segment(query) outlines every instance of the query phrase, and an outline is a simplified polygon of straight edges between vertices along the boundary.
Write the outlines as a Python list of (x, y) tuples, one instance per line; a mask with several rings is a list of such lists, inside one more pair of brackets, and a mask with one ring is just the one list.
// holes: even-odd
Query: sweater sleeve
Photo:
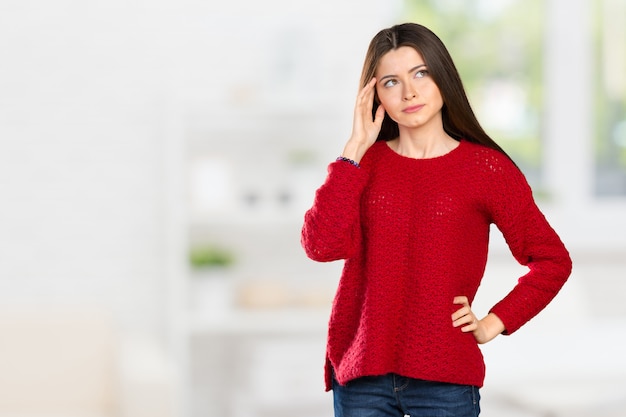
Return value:
[(502, 320), (506, 329), (504, 334), (512, 334), (546, 307), (557, 294), (565, 283), (571, 273), (572, 263), (569, 253), (560, 239), (534, 201), (530, 187), (520, 170), (507, 160), (501, 160), (502, 170), (494, 173), (491, 191), (491, 213), (493, 221), (502, 233), (515, 259), (521, 264), (529, 268), (529, 272), (519, 278), (517, 285), (500, 301), (490, 310)]
[(360, 199), (366, 184), (367, 176), (365, 169), (356, 167), (343, 161), (338, 161), (330, 164), (328, 168), (328, 174), (324, 183), (316, 192), (313, 205), (305, 214), (301, 237), (301, 243), (308, 257), (316, 261), (327, 262), (351, 257), (359, 247), (361, 239), (360, 234)]

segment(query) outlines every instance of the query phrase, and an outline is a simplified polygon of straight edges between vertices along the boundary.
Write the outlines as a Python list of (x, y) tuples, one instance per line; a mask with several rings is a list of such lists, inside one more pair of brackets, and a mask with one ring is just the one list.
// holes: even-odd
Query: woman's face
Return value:
[(430, 75), (421, 54), (411, 47), (405, 46), (387, 52), (379, 61), (375, 75), (376, 79), (376, 88), (378, 97), (391, 119), (398, 123), (399, 127), (415, 129), (429, 126), (435, 123), (441, 125), (441, 110), (443, 106), (443, 100), (438, 87)]

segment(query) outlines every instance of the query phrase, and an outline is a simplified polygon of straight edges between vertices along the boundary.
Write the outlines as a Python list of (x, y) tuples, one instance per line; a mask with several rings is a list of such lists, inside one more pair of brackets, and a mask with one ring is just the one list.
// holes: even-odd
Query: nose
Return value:
[(406, 101), (409, 101), (416, 97), (416, 93), (415, 89), (411, 86), (410, 85), (405, 88), (404, 95), (403, 99)]

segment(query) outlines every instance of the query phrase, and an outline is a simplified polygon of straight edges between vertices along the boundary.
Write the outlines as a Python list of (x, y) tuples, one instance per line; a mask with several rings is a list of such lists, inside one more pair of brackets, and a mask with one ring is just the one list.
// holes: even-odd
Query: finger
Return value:
[(376, 82), (376, 78), (372, 78), (361, 90), (358, 95), (359, 102), (360, 101), (364, 101), (362, 100), (372, 94), (375, 89), (373, 88)]
[(453, 313), (452, 316), (452, 320), (455, 321), (461, 318), (470, 314), (470, 309), (467, 307), (463, 307)]
[(369, 129), (369, 125), (373, 123), (374, 128), (379, 130), (384, 119), (384, 108), (376, 111), (372, 119), (372, 112), (374, 103), (375, 91), (375, 77), (361, 90), (355, 110), (355, 123), (361, 128)]
[(376, 79), (372, 78), (368, 84), (366, 84), (361, 93), (362, 93), (361, 98), (367, 103), (373, 102), (373, 98), (375, 94), (376, 90), (375, 87), (376, 83)]
[(463, 332), (471, 332), (475, 331), (478, 327), (478, 320), (473, 316), (471, 316), (465, 326), (461, 328), (462, 333)]
[(471, 330), (475, 329), (476, 321), (476, 319), (471, 315), (465, 315), (453, 321), (453, 327), (461, 327), (464, 329), (471, 326)]
[(465, 296), (455, 296), (453, 300), (453, 304), (458, 304), (465, 305), (469, 306), (469, 301), (467, 297)]
[(375, 115), (374, 122), (377, 127), (380, 128), (384, 119), (385, 111), (385, 110), (382, 104), (377, 108)]
[(373, 100), (373, 94), (371, 89), (368, 89), (369, 84), (362, 89), (357, 98), (355, 109), (355, 116), (359, 118), (359, 120), (365, 121), (370, 120), (372, 112)]
[(465, 311), (457, 316), (458, 317), (453, 318), (453, 327), (457, 327), (466, 326), (461, 328), (466, 330), (464, 331), (473, 330), (476, 328), (477, 320), (475, 316), (470, 312)]

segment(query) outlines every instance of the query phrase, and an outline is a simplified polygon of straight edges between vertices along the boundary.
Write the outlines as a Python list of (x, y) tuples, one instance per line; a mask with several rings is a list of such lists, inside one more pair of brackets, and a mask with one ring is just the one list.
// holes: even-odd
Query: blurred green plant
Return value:
[(195, 269), (223, 268), (231, 266), (235, 261), (235, 256), (231, 250), (215, 245), (209, 244), (192, 247), (189, 253), (189, 261), (191, 266)]
[(287, 157), (288, 162), (292, 165), (298, 166), (309, 165), (313, 164), (317, 160), (317, 156), (316, 152), (310, 149), (294, 149), (288, 152)]

